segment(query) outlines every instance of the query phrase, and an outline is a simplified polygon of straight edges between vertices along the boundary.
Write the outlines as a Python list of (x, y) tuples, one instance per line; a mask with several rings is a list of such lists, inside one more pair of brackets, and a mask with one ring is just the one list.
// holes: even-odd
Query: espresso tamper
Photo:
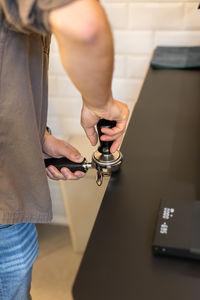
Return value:
[(119, 170), (123, 160), (123, 157), (121, 152), (117, 150), (115, 153), (111, 153), (110, 151), (113, 141), (101, 141), (101, 137), (103, 134), (101, 130), (103, 128), (112, 128), (116, 126), (116, 121), (112, 121), (101, 119), (97, 125), (97, 129), (99, 137), (100, 146), (98, 148), (94, 153), (92, 157), (92, 162), (88, 162), (85, 158), (81, 163), (77, 163), (70, 160), (65, 157), (59, 158), (50, 158), (44, 159), (46, 168), (51, 165), (55, 166), (59, 171), (64, 167), (68, 168), (73, 172), (77, 171), (81, 171), (85, 173), (87, 172), (89, 168), (95, 168), (97, 171), (96, 180), (97, 186), (101, 186), (104, 176), (110, 176), (113, 172), (117, 172)]

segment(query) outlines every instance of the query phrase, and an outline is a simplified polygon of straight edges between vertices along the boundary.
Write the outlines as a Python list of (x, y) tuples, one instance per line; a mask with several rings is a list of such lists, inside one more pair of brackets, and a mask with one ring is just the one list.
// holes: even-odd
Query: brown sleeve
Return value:
[(34, 32), (42, 34), (50, 34), (51, 30), (50, 25), (48, 20), (49, 12), (54, 9), (68, 4), (76, 0), (0, 0), (0, 10), (2, 10), (7, 22), (11, 29), (25, 33), (30, 33)]

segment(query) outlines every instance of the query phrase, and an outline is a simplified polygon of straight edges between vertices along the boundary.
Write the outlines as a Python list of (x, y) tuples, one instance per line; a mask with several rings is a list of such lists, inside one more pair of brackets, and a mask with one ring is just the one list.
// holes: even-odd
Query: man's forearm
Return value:
[(111, 31), (107, 19), (103, 10), (99, 3), (94, 0), (78, 0), (66, 7), (52, 12), (50, 16), (50, 21), (52, 28), (52, 30), (58, 42), (61, 59), (64, 67), (71, 79), (82, 95), (85, 103), (88, 107), (98, 111), (106, 107), (112, 99), (111, 90), (111, 86), (113, 70), (113, 43)]

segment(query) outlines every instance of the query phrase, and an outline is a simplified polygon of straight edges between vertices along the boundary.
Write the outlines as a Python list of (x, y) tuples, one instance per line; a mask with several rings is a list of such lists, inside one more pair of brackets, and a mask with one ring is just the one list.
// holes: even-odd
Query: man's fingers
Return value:
[(56, 180), (49, 170), (46, 168), (46, 173), (49, 178), (53, 180)]
[(117, 150), (120, 146), (122, 142), (123, 138), (121, 135), (119, 138), (114, 141), (110, 149), (110, 152), (113, 153), (116, 151), (117, 151)]
[(77, 171), (73, 173), (67, 168), (62, 168), (60, 173), (57, 168), (56, 168), (53, 166), (48, 166), (50, 167), (46, 168), (46, 172), (48, 177), (53, 180), (77, 180), (84, 177), (85, 175), (86, 174), (80, 171)]
[(126, 128), (126, 122), (118, 122), (115, 127), (111, 128), (102, 128), (101, 130), (103, 134), (101, 137), (101, 140), (104, 141), (113, 141), (113, 143), (110, 150), (112, 153), (116, 151), (120, 146), (122, 142), (124, 133)]
[(84, 177), (85, 173), (81, 172), (82, 171), (77, 171), (73, 173), (67, 168), (62, 168), (61, 171), (62, 175), (64, 176), (66, 180), (76, 180), (81, 178)]
[(76, 171), (75, 173), (74, 171), (74, 175), (79, 178), (79, 179), (84, 177), (85, 175), (85, 173), (80, 171)]
[(59, 170), (55, 167), (51, 165), (52, 166), (49, 166), (46, 170), (48, 171), (48, 175), (49, 175), (51, 179), (58, 180), (63, 180), (65, 179), (62, 173), (58, 171)]
[(101, 136), (101, 140), (104, 141), (113, 141), (117, 139), (121, 136), (123, 135), (121, 134), (117, 134), (112, 136), (105, 135)]
[(100, 129), (102, 130), (100, 131), (106, 135), (115, 136), (113, 135), (119, 134), (123, 134), (125, 131), (126, 127), (126, 123), (122, 122), (118, 122), (115, 127), (111, 128), (102, 127), (104, 128)]
[(96, 145), (98, 140), (96, 131), (94, 127), (86, 128), (83, 127), (86, 133), (86, 134), (92, 145), (93, 146), (95, 146)]

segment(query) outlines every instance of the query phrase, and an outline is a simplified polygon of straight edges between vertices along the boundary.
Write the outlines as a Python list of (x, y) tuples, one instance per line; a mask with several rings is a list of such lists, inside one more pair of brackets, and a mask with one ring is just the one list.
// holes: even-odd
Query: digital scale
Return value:
[(175, 200), (161, 200), (154, 235), (152, 247), (153, 253), (156, 255), (173, 256), (185, 258), (200, 259), (200, 201), (185, 200), (181, 201)]

